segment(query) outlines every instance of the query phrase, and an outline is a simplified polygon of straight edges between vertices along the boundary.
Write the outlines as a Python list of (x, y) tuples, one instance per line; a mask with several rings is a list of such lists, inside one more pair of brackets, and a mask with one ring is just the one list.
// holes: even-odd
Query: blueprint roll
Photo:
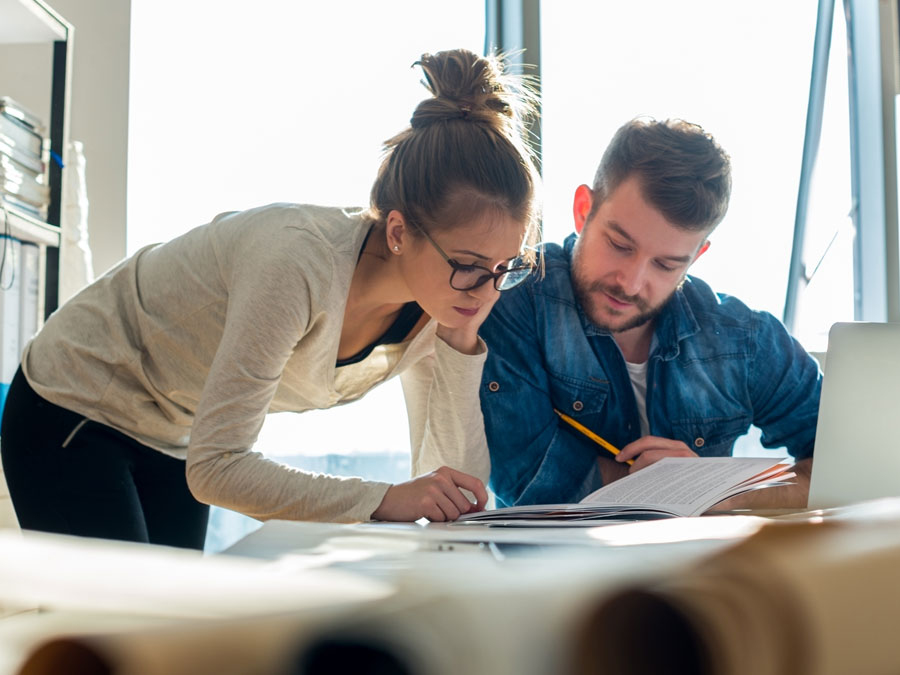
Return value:
[(302, 650), (290, 671), (290, 675), (330, 675), (334, 673), (354, 673), (358, 675), (415, 675), (418, 671), (400, 654), (386, 645), (370, 642), (364, 639), (344, 638), (324, 638)]
[[(298, 650), (365, 611), (373, 611), (395, 592), (390, 584), (333, 569), (296, 569), (290, 564), (277, 565), (239, 556), (205, 556), (196, 551), (160, 546), (27, 531), (0, 531), (0, 609), (24, 616), (18, 630), (0, 631), (0, 672), (21, 675), (195, 675), (202, 672), (220, 675), (286, 675), (295, 662)], [(28, 622), (29, 610), (39, 610), (42, 616)]]
[[(310, 640), (321, 624), (329, 622), (328, 611), (214, 620), (140, 620), (121, 616), (118, 621), (128, 627), (99, 629), (91, 624), (91, 616), (84, 621), (88, 626), (77, 633), (47, 639), (31, 651), (16, 675), (57, 675), (61, 673), (80, 675), (196, 675), (201, 672), (219, 675), (285, 675), (302, 672), (294, 669), (294, 656), (298, 645)], [(112, 622), (106, 617), (106, 625)]]
[(481, 664), (485, 665), (483, 672), (512, 673), (510, 668), (496, 668), (496, 649), (494, 659), (484, 654), (477, 644), (468, 649), (463, 648), (478, 638), (482, 646), (491, 642), (490, 638), (471, 629), (469, 618), (474, 614), (459, 597), (446, 597), (441, 604), (424, 594), (421, 598), (405, 595), (383, 603), (374, 611), (361, 612), (304, 643), (299, 643), (290, 673), (307, 675), (328, 675), (332, 673), (356, 673), (360, 675), (454, 675), (467, 672), (479, 672)]
[(862, 506), (867, 518), (811, 516), (807, 522), (773, 522), (741, 543), (696, 565), (692, 570), (662, 582), (626, 589), (606, 599), (587, 617), (579, 633), (575, 650), (577, 673), (645, 674), (667, 672), (706, 674), (830, 675), (900, 673), (900, 640), (896, 634), (900, 619), (900, 500), (890, 499)]

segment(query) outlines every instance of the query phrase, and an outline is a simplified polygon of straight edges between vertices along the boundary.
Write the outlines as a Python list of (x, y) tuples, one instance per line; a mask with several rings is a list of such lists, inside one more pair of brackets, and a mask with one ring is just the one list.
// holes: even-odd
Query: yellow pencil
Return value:
[[(607, 450), (614, 455), (618, 455), (620, 450), (598, 435), (580, 423), (569, 416), (554, 408), (554, 412), (558, 414), (561, 419), (581, 433), (595, 442)], [(633, 459), (625, 460), (629, 465), (633, 465)]]

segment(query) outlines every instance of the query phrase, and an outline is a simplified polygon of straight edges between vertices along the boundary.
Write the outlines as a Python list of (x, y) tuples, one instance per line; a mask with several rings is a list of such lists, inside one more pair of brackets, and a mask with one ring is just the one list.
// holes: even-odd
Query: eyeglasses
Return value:
[(450, 276), (449, 283), (453, 289), (463, 291), (473, 290), (492, 280), (495, 290), (502, 292), (518, 285), (526, 279), (535, 267), (522, 256), (515, 257), (500, 271), (494, 272), (483, 266), (463, 264), (448, 256), (424, 229), (408, 220), (424, 236), (451, 267), (453, 271)]

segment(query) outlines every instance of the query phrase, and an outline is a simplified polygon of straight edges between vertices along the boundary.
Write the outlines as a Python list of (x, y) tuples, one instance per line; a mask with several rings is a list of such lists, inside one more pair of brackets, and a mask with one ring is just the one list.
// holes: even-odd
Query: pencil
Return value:
[[(554, 408), (554, 412), (558, 414), (561, 419), (581, 433), (614, 455), (618, 455), (620, 450), (598, 435), (580, 423), (569, 416)], [(628, 459), (625, 463), (632, 465), (634, 460)]]

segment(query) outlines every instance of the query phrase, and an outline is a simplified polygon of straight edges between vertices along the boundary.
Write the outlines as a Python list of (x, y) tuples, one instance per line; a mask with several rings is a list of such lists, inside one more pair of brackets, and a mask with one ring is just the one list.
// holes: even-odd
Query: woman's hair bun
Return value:
[(418, 231), (427, 232), (451, 228), (474, 222), (497, 222), (498, 214), (523, 226), (525, 245), (533, 245), (539, 237), (539, 201), (536, 194), (540, 183), (528, 126), (536, 109), (535, 78), (508, 72), (504, 58), (499, 56), (481, 56), (463, 48), (423, 55), (416, 63), (424, 72), (424, 84), (433, 95), (417, 105), (409, 126), (385, 142), (383, 158), (370, 194), (369, 217), (376, 223), (385, 224), (391, 211), (397, 211), (412, 225), (410, 237), (416, 237)]
[(421, 67), (425, 77), (424, 84), (434, 97), (422, 101), (415, 110), (410, 123), (414, 129), (445, 121), (456, 119), (505, 126), (511, 123), (519, 127), (527, 123), (536, 110), (534, 88), (528, 76), (507, 74), (503, 55), (482, 56), (462, 48), (430, 54), (424, 54), (413, 64)]

